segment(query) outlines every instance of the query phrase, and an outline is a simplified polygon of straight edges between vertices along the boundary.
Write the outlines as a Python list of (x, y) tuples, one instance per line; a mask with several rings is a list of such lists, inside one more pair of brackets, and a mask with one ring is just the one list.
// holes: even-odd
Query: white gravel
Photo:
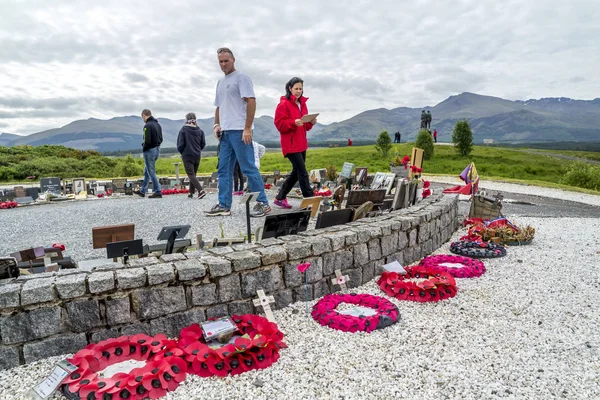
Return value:
[[(455, 298), (437, 303), (415, 303), (390, 299), (400, 308), (401, 318), (397, 324), (378, 332), (349, 334), (322, 327), (305, 312), (305, 304), (300, 302), (274, 313), (288, 345), (278, 362), (266, 370), (254, 371), (234, 377), (205, 379), (190, 375), (177, 390), (168, 394), (165, 399), (423, 399), (543, 399), (554, 398), (577, 399), (600, 399), (600, 316), (597, 311), (600, 287), (600, 220), (588, 218), (536, 218), (520, 217), (513, 222), (523, 225), (530, 224), (536, 228), (536, 238), (531, 246), (509, 247), (507, 257), (484, 261), (488, 272), (476, 279), (458, 279), (459, 293)], [(0, 398), (4, 400), (23, 399), (23, 393), (48, 373), (59, 357), (54, 357), (0, 373)], [(386, 296), (375, 284), (375, 279), (352, 292)], [(554, 190), (523, 187), (538, 195)], [(449, 253), (449, 242), (434, 253)], [(140, 215), (153, 215), (144, 207), (140, 207)], [(462, 231), (454, 234), (454, 240), (463, 235)], [(511, 192), (512, 187), (497, 189)]]

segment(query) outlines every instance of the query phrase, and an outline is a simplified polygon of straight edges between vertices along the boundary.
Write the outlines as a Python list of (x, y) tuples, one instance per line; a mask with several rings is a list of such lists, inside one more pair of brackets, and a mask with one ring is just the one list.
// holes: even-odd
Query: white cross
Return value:
[(274, 316), (269, 303), (274, 303), (275, 301), (274, 296), (266, 296), (264, 291), (261, 289), (257, 290), (258, 299), (253, 299), (253, 304), (257, 307), (261, 305), (267, 318), (270, 322), (275, 322)]
[(337, 269), (336, 271), (335, 269), (336, 278), (333, 278), (331, 281), (333, 285), (339, 285), (341, 289), (342, 292), (345, 292), (347, 289), (346, 283), (350, 280), (348, 275), (342, 275), (341, 270)]

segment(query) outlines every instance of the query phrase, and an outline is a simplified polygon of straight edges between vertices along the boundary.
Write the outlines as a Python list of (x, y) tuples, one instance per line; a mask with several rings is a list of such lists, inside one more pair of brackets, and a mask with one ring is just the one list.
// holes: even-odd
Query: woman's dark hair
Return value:
[(301, 78), (295, 77), (288, 81), (288, 82), (285, 87), (286, 93), (285, 97), (289, 100), (292, 94), (291, 93), (291, 89), (294, 85), (298, 83), (302, 83), (303, 85), (303, 81)]

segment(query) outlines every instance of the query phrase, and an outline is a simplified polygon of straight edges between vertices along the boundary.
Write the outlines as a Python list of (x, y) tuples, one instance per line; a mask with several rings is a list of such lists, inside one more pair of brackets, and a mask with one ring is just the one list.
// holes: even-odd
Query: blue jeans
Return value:
[(143, 152), (144, 164), (145, 162), (144, 171), (144, 179), (141, 187), (140, 192), (144, 194), (147, 192), (149, 181), (152, 180), (154, 194), (162, 195), (160, 183), (156, 174), (155, 165), (156, 161), (159, 157), (160, 153), (159, 147), (156, 147)]
[(257, 201), (262, 203), (269, 204), (264, 189), (264, 184), (260, 173), (256, 167), (254, 160), (254, 151), (252, 143), (247, 145), (242, 140), (242, 130), (231, 130), (227, 131), (223, 131), (220, 142), (218, 172), (219, 205), (230, 210), (232, 202), (233, 179), (233, 170), (237, 159), (243, 174), (247, 177), (248, 184), (252, 192), (260, 192)]

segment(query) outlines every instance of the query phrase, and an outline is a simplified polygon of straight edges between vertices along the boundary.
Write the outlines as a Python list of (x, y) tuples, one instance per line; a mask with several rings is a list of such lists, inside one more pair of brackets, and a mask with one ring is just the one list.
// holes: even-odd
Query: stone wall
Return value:
[(312, 265), (308, 271), (309, 297), (318, 298), (340, 289), (330, 284), (336, 268), (350, 277), (349, 287), (356, 287), (378, 276), (382, 264), (396, 260), (406, 266), (430, 253), (450, 238), (458, 225), (458, 196), (433, 195), (413, 207), (339, 226), (263, 241), (258, 244), (242, 244), (183, 254), (173, 254), (132, 260), (128, 268), (98, 267), (92, 272), (70, 270), (25, 276), (0, 282), (0, 370), (51, 356), (75, 352), (90, 343), (121, 335), (144, 333), (153, 335), (161, 332), (176, 338), (180, 329), (190, 324), (221, 315), (255, 313), (252, 301), (260, 287), (276, 298), (275, 309), (305, 298), (304, 277), (295, 269), (299, 263), (309, 261)]

